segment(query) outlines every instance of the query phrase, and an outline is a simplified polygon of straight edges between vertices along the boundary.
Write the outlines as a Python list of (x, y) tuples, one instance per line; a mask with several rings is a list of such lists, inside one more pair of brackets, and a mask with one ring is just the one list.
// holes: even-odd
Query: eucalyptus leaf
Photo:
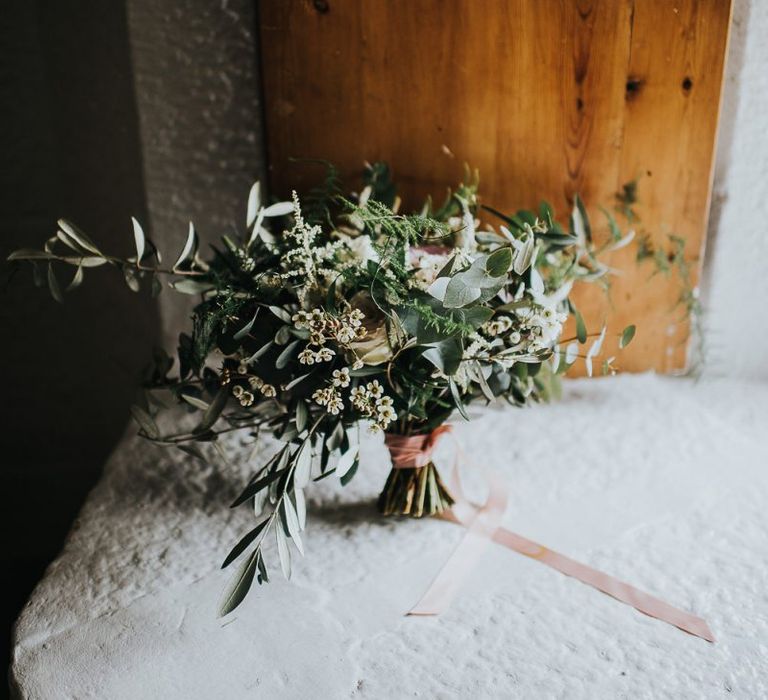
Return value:
[(286, 367), (296, 352), (301, 341), (295, 340), (285, 347), (278, 357), (275, 363), (275, 367), (278, 369), (282, 369)]
[(449, 384), (450, 390), (454, 400), (455, 405), (460, 414), (466, 421), (470, 420), (462, 401), (457, 384), (452, 378), (449, 378)]
[(296, 487), (293, 492), (293, 496), (295, 501), (295, 506), (299, 527), (303, 531), (306, 525), (306, 497), (305, 499), (304, 489)]
[(353, 462), (351, 466), (344, 476), (341, 477), (340, 482), (342, 486), (346, 486), (347, 484), (351, 482), (355, 475), (359, 466), (359, 455)]
[(483, 374), (482, 369), (480, 368), (478, 363), (474, 363), (477, 365), (474, 375), (477, 382), (480, 387), (482, 392), (488, 401), (492, 402), (495, 401), (495, 397)]
[(220, 416), (229, 398), (229, 393), (227, 387), (221, 387), (215, 396), (213, 400), (206, 410), (199, 425), (195, 428), (194, 433), (200, 433), (209, 430), (216, 422)]
[(535, 238), (530, 229), (527, 229), (528, 233), (522, 242), (522, 245), (517, 249), (513, 264), (513, 269), (516, 274), (523, 275), (532, 264), (535, 247)]
[(197, 235), (195, 231), (193, 223), (189, 221), (189, 226), (188, 235), (184, 246), (178, 258), (174, 264), (172, 269), (176, 269), (188, 259), (194, 257), (197, 247)]
[(283, 510), (285, 519), (290, 536), (301, 555), (304, 555), (303, 545), (300, 534), (300, 529), (296, 512), (290, 499), (287, 494), (280, 503)]
[(8, 261), (21, 260), (49, 260), (54, 259), (57, 257), (50, 252), (31, 249), (20, 249), (11, 253), (7, 258)]
[(123, 272), (125, 281), (130, 290), (136, 293), (140, 291), (140, 283), (135, 269), (128, 265), (123, 266)]
[(455, 338), (449, 338), (449, 339), (432, 344), (423, 352), (423, 357), (431, 362), (447, 376), (451, 376), (458, 370), (463, 354), (463, 348), (460, 340)]
[(604, 207), (600, 207), (601, 212), (603, 213), (606, 218), (608, 222), (611, 237), (612, 241), (617, 242), (622, 238), (621, 232), (613, 214)]
[(581, 243), (591, 242), (592, 238), (590, 225), (583, 202), (579, 196), (575, 195), (574, 200), (574, 204), (571, 215), (571, 233), (577, 237)]
[(340, 478), (344, 477), (351, 468), (358, 457), (359, 448), (356, 446), (350, 449), (341, 455), (336, 466), (336, 473)]
[(262, 356), (274, 345), (274, 341), (269, 341), (258, 350), (249, 357), (247, 361), (248, 363), (252, 363), (259, 359)]
[(160, 437), (160, 430), (152, 417), (142, 408), (136, 405), (132, 405), (130, 409), (133, 417), (136, 421), (143, 432), (151, 439), (156, 439)]
[(88, 254), (89, 251), (86, 250), (80, 246), (71, 238), (65, 233), (63, 231), (59, 230), (56, 235), (59, 240), (72, 250), (73, 250), (79, 255)]
[(98, 256), (102, 256), (103, 255), (87, 235), (72, 223), (61, 218), (57, 223), (60, 228), (71, 238), (75, 240), (82, 248)]
[(451, 278), (446, 288), (443, 303), (446, 308), (458, 308), (466, 306), (477, 300), (481, 297), (481, 291), (479, 287), (470, 287), (460, 275)]
[(137, 263), (141, 263), (144, 255), (146, 244), (146, 239), (142, 227), (136, 219), (132, 217), (133, 230), (134, 236), (135, 246), (137, 254)]
[(488, 274), (492, 277), (501, 277), (506, 275), (512, 264), (513, 255), (510, 247), (505, 246), (496, 250), (489, 255), (485, 264), (485, 268)]
[(292, 322), (291, 316), (288, 312), (281, 308), (273, 305), (270, 305), (268, 308), (272, 313), (287, 324), (291, 324)]
[(311, 372), (309, 372), (298, 377), (294, 379), (290, 382), (284, 386), (286, 391), (289, 391), (305, 379), (310, 376)]
[(71, 291), (77, 288), (82, 284), (84, 277), (83, 266), (78, 266), (74, 276), (71, 281), (67, 287), (67, 291)]
[(197, 397), (182, 393), (181, 392), (180, 396), (184, 401), (197, 408), (205, 411), (209, 409), (210, 404)]
[(230, 507), (233, 508), (237, 507), (259, 492), (267, 487), (285, 474), (284, 470), (276, 469), (265, 476), (248, 485), (238, 497), (233, 502)]
[(183, 294), (194, 295), (203, 294), (215, 288), (210, 282), (203, 282), (195, 279), (185, 278), (174, 282), (171, 285), (174, 290)]
[(237, 544), (233, 548), (222, 563), (221, 568), (224, 569), (241, 555), (259, 535), (269, 523), (271, 519), (267, 518), (260, 523), (239, 540)]
[(583, 344), (586, 343), (587, 337), (587, 331), (585, 323), (583, 318), (580, 312), (575, 308), (574, 308), (573, 312), (575, 317), (576, 325), (576, 332), (578, 341)]
[(222, 602), (219, 608), (219, 616), (222, 617), (230, 613), (241, 604), (251, 587), (257, 566), (257, 559), (258, 553), (255, 551), (245, 560), (233, 577), (225, 590)]
[(50, 292), (55, 301), (63, 304), (63, 296), (57, 279), (54, 272), (52, 264), (49, 263), (47, 270), (47, 279)]
[(622, 349), (628, 346), (633, 339), (636, 333), (636, 325), (628, 325), (623, 331), (620, 338), (619, 343), (619, 347)]
[(299, 433), (303, 432), (307, 426), (309, 418), (309, 411), (306, 402), (300, 399), (296, 404), (295, 417), (296, 427)]
[(258, 211), (261, 207), (261, 199), (260, 184), (257, 180), (252, 186), (249, 193), (247, 204), (247, 208), (246, 225), (249, 229), (255, 221)]
[(250, 321), (233, 335), (234, 340), (239, 340), (248, 335), (251, 330), (252, 329), (258, 315), (258, 309), (257, 309)]
[(285, 578), (290, 580), (291, 574), (291, 555), (283, 529), (279, 527), (275, 529), (279, 557), (282, 571)]
[(294, 212), (294, 203), (291, 201), (282, 201), (264, 208), (263, 213), (265, 217), (274, 217), (283, 216)]
[(344, 428), (340, 420), (338, 421), (327, 436), (325, 442), (327, 448), (329, 452), (332, 452), (340, 447), (344, 438), (345, 434)]
[(295, 458), (294, 481), (297, 487), (303, 488), (309, 483), (311, 475), (312, 457), (312, 452), (310, 446), (309, 441), (305, 440), (302, 444), (297, 453)]
[(258, 575), (257, 579), (259, 584), (266, 583), (269, 581), (268, 575), (261, 550), (259, 550), (257, 554), (257, 561)]

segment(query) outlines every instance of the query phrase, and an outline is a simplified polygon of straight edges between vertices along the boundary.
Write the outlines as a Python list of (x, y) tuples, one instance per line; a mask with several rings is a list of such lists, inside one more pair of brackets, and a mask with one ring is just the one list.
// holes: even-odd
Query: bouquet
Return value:
[[(538, 210), (505, 214), (479, 204), (477, 174), (467, 171), (464, 180), (437, 209), (429, 199), (418, 213), (404, 214), (386, 164), (366, 165), (361, 192), (344, 196), (332, 165), (323, 183), (300, 197), (295, 191), (290, 201), (263, 203), (258, 182), (250, 191), (244, 233), (223, 236), (207, 258), (200, 257), (197, 233), (191, 224), (183, 249), (170, 267), (134, 218), (135, 255), (123, 259), (108, 254), (75, 225), (63, 220), (43, 250), (17, 250), (9, 259), (32, 261), (39, 284), (46, 280), (54, 299), (63, 299), (56, 269), (64, 264), (75, 268), (68, 290), (81, 284), (86, 269), (106, 265), (120, 269), (132, 291), (147, 287), (158, 294), (165, 276), (174, 291), (200, 297), (193, 313), (191, 333), (179, 336), (178, 362), (158, 351), (140, 403), (132, 408), (141, 436), (203, 458), (198, 443), (215, 443), (222, 433), (270, 431), (283, 446), (256, 471), (232, 506), (249, 503), (258, 520), (226, 556), (223, 566), (242, 560), (220, 607), (224, 615), (240, 604), (254, 580), (267, 582), (268, 573), (263, 550), (268, 536), (275, 537), (282, 572), (290, 576), (291, 544), (303, 555), (302, 533), (306, 521), (305, 490), (312, 482), (334, 475), (346, 485), (359, 467), (359, 428), (382, 432), (394, 462), (377, 504), (383, 514), (419, 517), (443, 513), (454, 502), (429, 455), (430, 448), (452, 413), (467, 417), (468, 404), (501, 400), (517, 406), (548, 398), (556, 390), (558, 378), (581, 357), (590, 375), (606, 335), (605, 327), (590, 336), (570, 296), (574, 282), (605, 282), (609, 268), (599, 259), (602, 252), (628, 244), (632, 234), (623, 235), (608, 212), (608, 243), (596, 246), (582, 201), (576, 197), (567, 228), (559, 224), (551, 207), (543, 202)], [(169, 396), (200, 414), (191, 429), (165, 434), (156, 421)], [(563, 326), (570, 315), (575, 317), (575, 338), (563, 339)], [(633, 325), (620, 334), (620, 348), (632, 340)], [(613, 372), (613, 357), (602, 361), (604, 372)]]

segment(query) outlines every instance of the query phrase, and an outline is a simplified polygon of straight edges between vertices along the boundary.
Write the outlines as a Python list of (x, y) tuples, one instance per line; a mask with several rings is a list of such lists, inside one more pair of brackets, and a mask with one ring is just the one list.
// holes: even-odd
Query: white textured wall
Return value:
[[(189, 220), (193, 220), (203, 242), (214, 242), (222, 232), (244, 225), (246, 196), (253, 181), (263, 170), (254, 0), (127, 0), (128, 17), (143, 154), (150, 234), (168, 256), (182, 249)], [(161, 303), (165, 343), (171, 350), (179, 331), (188, 327), (186, 320), (190, 306), (174, 293), (164, 293)]]
[(721, 121), (704, 285), (704, 293), (707, 357), (707, 373), (768, 379), (768, 40), (768, 0), (735, 0), (734, 15)]

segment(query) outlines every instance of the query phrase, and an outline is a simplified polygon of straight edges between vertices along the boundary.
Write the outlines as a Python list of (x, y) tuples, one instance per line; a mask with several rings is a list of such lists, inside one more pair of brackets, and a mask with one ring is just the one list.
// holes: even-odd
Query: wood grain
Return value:
[[(311, 183), (318, 172), (289, 162), (290, 157), (327, 158), (338, 165), (347, 182), (356, 183), (363, 159), (389, 161), (409, 205), (417, 207), (428, 193), (440, 200), (446, 187), (459, 180), (464, 161), (481, 170), (483, 202), (504, 210), (532, 207), (545, 198), (565, 217), (577, 192), (587, 201), (598, 237), (608, 234), (599, 206), (611, 208), (622, 183), (640, 177), (639, 228), (663, 246), (670, 232), (686, 237), (686, 254), (698, 274), (708, 212), (717, 121), (730, 15), (730, 0), (473, 0), (396, 0), (361, 2), (354, 0), (260, 0), (259, 12), (270, 185), (278, 194)], [(636, 265), (634, 247), (616, 253), (610, 264), (621, 268), (608, 301), (595, 289), (578, 289), (578, 302), (595, 329), (604, 318), (615, 333), (631, 321), (638, 326), (638, 337), (618, 361), (622, 369), (674, 371), (685, 368), (687, 324), (676, 304), (681, 282), (675, 277), (649, 279), (652, 267)]]

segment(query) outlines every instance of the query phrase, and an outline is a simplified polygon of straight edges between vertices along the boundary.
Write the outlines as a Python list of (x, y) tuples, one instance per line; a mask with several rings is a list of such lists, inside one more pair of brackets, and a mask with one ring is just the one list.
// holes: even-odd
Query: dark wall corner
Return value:
[[(5, 516), (3, 566), (13, 584), (6, 618), (12, 620), (32, 586), (61, 545), (70, 524), (114, 444), (123, 432), (139, 375), (161, 330), (157, 303), (146, 294), (133, 294), (113, 270), (91, 270), (81, 288), (67, 295), (63, 306), (53, 301), (45, 289), (34, 288), (27, 265), (13, 273), (5, 258), (16, 247), (40, 247), (56, 230), (56, 219), (63, 216), (76, 222), (107, 249), (128, 253), (131, 240), (130, 216), (146, 217), (147, 208), (143, 181), (139, 130), (124, 3), (95, 0), (12, 0), (4, 5), (0, 23), (0, 102), (3, 106), (0, 133), (0, 305), (2, 396), (0, 403), (0, 468)], [(73, 270), (60, 270), (60, 280), (65, 285)]]

